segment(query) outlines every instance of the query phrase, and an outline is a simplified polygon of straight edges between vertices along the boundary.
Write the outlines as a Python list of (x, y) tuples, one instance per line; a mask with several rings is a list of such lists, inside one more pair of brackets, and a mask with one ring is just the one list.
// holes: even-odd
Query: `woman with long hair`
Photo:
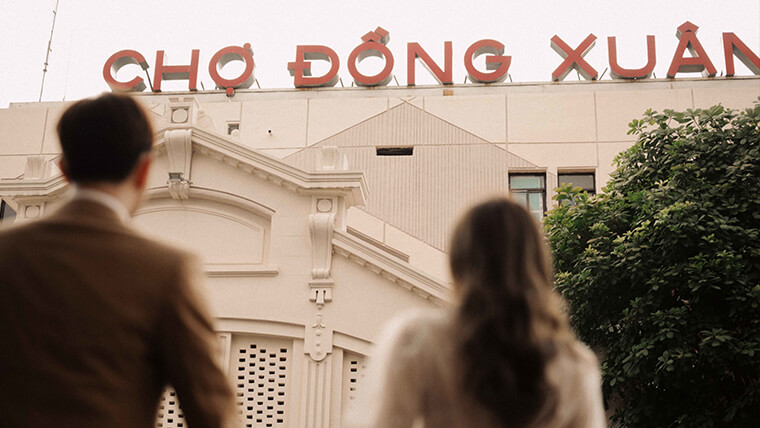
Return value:
[(498, 198), (481, 203), (468, 211), (454, 230), (449, 256), (457, 303), (450, 310), (411, 313), (393, 321), (378, 340), (378, 349), (371, 362), (371, 374), (362, 387), (366, 392), (355, 416), (355, 425), (382, 428), (421, 426), (429, 428), (466, 427), (488, 428), (565, 427), (593, 428), (606, 426), (602, 402), (599, 366), (595, 355), (577, 340), (569, 327), (560, 296), (553, 290), (551, 261), (541, 232), (529, 212), (508, 199)]

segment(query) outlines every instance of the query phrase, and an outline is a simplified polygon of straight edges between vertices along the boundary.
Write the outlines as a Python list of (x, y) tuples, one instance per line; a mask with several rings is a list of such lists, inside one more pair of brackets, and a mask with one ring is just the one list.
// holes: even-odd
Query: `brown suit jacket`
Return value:
[(198, 277), (197, 264), (189, 255), (141, 236), (122, 223), (114, 212), (95, 202), (75, 199), (49, 218), (0, 232), (0, 427), (154, 427), (160, 393), (168, 382), (176, 388), (189, 428), (220, 427), (230, 423), (234, 407), (231, 390), (217, 363), (216, 342), (210, 319), (192, 284)]

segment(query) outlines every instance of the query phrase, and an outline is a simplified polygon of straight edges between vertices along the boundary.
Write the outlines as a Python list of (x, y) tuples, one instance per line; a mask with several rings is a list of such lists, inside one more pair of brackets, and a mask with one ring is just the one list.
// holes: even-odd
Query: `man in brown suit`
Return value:
[(175, 387), (189, 428), (227, 426), (233, 421), (234, 403), (230, 387), (217, 362), (216, 341), (210, 318), (194, 288), (199, 275), (196, 261), (189, 255), (139, 235), (129, 225), (129, 217), (137, 209), (144, 193), (150, 162), (152, 130), (144, 112), (131, 97), (107, 95), (74, 103), (63, 115), (57, 127), (63, 151), (61, 169), (76, 189), (73, 199), (49, 218), (0, 232), (0, 427), (154, 427), (159, 396), (167, 382)]

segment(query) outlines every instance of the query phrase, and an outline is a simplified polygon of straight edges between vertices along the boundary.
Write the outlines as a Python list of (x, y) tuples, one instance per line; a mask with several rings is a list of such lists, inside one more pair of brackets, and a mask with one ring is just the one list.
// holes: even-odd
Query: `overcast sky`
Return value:
[[(191, 49), (200, 49), (199, 81), (209, 90), (213, 85), (207, 71), (210, 58), (222, 47), (251, 43), (254, 52), (255, 74), (263, 89), (293, 88), (286, 64), (294, 59), (297, 44), (321, 44), (335, 49), (341, 60), (340, 76), (347, 87), (352, 81), (345, 64), (351, 51), (361, 42), (360, 37), (380, 25), (391, 33), (389, 47), (396, 60), (394, 72), (399, 84), (406, 85), (406, 44), (418, 41), (433, 58), (442, 64), (444, 40), (454, 42), (454, 82), (463, 84), (465, 72), (462, 56), (471, 43), (488, 37), (506, 44), (505, 54), (513, 57), (509, 72), (514, 82), (551, 81), (551, 73), (563, 60), (550, 47), (550, 38), (556, 34), (574, 48), (591, 32), (599, 39), (585, 59), (601, 73), (608, 67), (607, 36), (617, 36), (620, 66), (638, 68), (646, 64), (646, 34), (656, 35), (657, 56), (656, 77), (664, 77), (677, 45), (676, 28), (687, 20), (699, 26), (698, 36), (719, 73), (725, 69), (721, 32), (734, 32), (755, 54), (760, 51), (760, 0), (641, 0), (624, 2), (616, 0), (556, 1), (413, 1), (409, 0), (365, 1), (277, 1), (261, 0), (231, 1), (155, 0), (150, 1), (60, 0), (42, 101), (74, 100), (109, 90), (102, 77), (102, 67), (108, 57), (121, 49), (134, 49), (143, 54), (154, 72), (156, 50), (166, 50), (167, 64), (189, 64)], [(4, 0), (0, 20), (0, 55), (3, 73), (0, 82), (0, 108), (6, 108), (10, 102), (38, 101), (44, 61), (56, 0)], [(128, 81), (140, 70), (136, 65), (124, 68), (118, 77)], [(434, 84), (422, 67), (417, 68), (417, 84)], [(363, 63), (360, 69), (368, 75), (381, 60), (372, 58)], [(165, 82), (164, 90), (187, 90), (187, 82)], [(233, 78), (237, 71), (232, 64), (221, 75)], [(752, 74), (737, 60), (737, 75)], [(567, 79), (578, 79), (574, 72)], [(611, 78), (608, 70), (603, 78)]]

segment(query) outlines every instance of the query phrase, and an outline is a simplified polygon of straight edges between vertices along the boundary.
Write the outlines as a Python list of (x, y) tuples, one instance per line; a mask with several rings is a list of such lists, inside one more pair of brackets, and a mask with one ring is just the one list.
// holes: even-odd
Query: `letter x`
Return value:
[(595, 46), (596, 35), (589, 34), (581, 44), (575, 50), (569, 46), (556, 35), (551, 38), (551, 47), (561, 56), (565, 59), (561, 65), (552, 73), (552, 80), (557, 81), (564, 80), (568, 73), (574, 69), (587, 80), (596, 80), (598, 77), (598, 72), (582, 58)]

